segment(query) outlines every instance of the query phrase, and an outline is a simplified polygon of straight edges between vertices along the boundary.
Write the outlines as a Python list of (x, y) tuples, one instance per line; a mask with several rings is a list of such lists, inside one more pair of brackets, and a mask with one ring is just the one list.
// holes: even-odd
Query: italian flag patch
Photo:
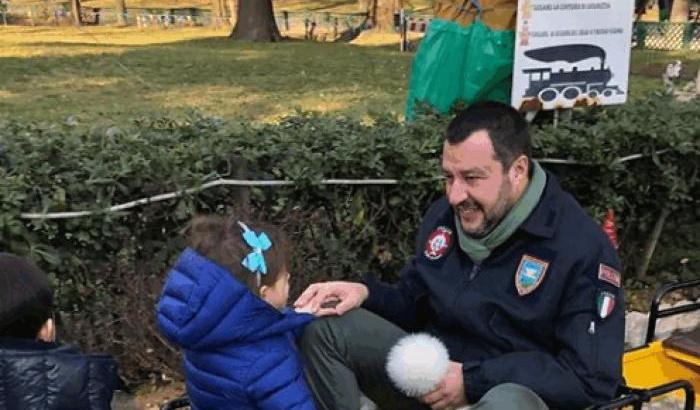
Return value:
[(604, 291), (600, 292), (597, 298), (597, 308), (598, 316), (602, 319), (606, 318), (613, 312), (615, 305), (615, 295), (609, 292)]

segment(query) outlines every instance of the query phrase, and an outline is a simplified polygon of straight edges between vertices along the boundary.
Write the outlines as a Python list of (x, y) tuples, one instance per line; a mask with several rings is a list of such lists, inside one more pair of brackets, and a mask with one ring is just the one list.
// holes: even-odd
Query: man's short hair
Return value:
[(43, 325), (53, 314), (53, 298), (47, 276), (34, 264), (18, 256), (8, 253), (0, 253), (0, 337), (7, 337), (29, 339), (36, 339), (38, 333)]
[(490, 137), (495, 153), (495, 157), (503, 166), (504, 170), (509, 169), (514, 160), (521, 155), (526, 155), (530, 160), (531, 156), (531, 140), (526, 120), (515, 109), (508, 105), (491, 101), (486, 101), (473, 104), (456, 115), (447, 128), (445, 139), (449, 144), (460, 144), (475, 132), (482, 130), (486, 131)]

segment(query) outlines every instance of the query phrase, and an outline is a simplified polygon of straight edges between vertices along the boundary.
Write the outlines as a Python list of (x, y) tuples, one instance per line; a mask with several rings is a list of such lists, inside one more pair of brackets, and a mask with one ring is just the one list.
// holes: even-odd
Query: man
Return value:
[[(531, 145), (526, 123), (514, 109), (498, 103), (488, 102), (470, 106), (453, 120), (447, 129), (441, 164), (445, 178), (445, 197), (431, 205), (418, 232), (415, 255), (406, 265), (396, 286), (385, 284), (367, 275), (363, 283), (333, 282), (312, 284), (295, 303), (327, 317), (309, 325), (300, 346), (307, 364), (307, 376), (321, 409), (358, 409), (359, 388), (385, 410), (418, 408), (451, 409), (474, 403), (477, 409), (576, 409), (611, 400), (622, 381), (621, 366), (624, 338), (624, 309), (618, 256), (605, 235), (569, 194), (563, 192), (555, 178), (531, 159)], [(436, 389), (417, 401), (404, 397), (393, 389), (384, 369), (387, 352), (406, 331), (425, 330), (445, 342), (451, 359), (448, 372)], [(324, 307), (331, 300), (339, 301), (335, 307)]]

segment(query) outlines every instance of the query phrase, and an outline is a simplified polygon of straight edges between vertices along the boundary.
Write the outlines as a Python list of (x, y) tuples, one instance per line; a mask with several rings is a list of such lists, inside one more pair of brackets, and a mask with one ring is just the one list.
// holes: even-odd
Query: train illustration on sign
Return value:
[(536, 99), (543, 104), (551, 104), (558, 100), (563, 98), (564, 102), (575, 103), (582, 100), (585, 105), (596, 104), (601, 97), (608, 97), (625, 94), (618, 86), (608, 84), (614, 75), (609, 68), (605, 68), (606, 53), (604, 49), (598, 46), (589, 44), (570, 44), (541, 48), (525, 51), (524, 55), (531, 59), (545, 63), (550, 63), (562, 61), (571, 64), (577, 63), (590, 58), (598, 58), (601, 66), (582, 69), (573, 64), (567, 72), (563, 68), (553, 72), (552, 67), (532, 68), (522, 70), (529, 78), (529, 83), (522, 99)]

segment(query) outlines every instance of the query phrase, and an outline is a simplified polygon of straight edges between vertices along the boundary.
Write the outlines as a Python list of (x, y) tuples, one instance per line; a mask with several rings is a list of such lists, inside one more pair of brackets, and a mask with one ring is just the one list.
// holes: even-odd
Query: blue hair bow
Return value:
[(239, 221), (238, 224), (243, 229), (242, 236), (247, 245), (253, 249), (241, 262), (243, 266), (253, 273), (257, 274), (258, 280), (258, 286), (260, 286), (260, 275), (267, 274), (267, 268), (263, 252), (268, 250), (273, 245), (266, 233), (262, 232), (257, 234), (243, 223)]

